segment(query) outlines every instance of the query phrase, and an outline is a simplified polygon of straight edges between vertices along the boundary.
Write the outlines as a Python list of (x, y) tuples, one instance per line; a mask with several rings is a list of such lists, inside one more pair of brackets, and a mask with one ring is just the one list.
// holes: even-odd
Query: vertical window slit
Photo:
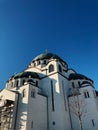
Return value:
[(54, 98), (53, 85), (53, 81), (51, 79), (51, 91), (52, 103), (52, 111), (54, 111)]
[(95, 123), (93, 119), (92, 120), (92, 125), (95, 126)]

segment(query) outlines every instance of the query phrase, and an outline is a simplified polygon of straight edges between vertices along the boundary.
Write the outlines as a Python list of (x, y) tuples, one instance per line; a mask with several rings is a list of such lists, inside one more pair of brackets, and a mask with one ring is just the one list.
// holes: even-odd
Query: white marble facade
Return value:
[[(69, 68), (67, 63), (57, 55), (50, 53), (46, 53), (39, 55), (33, 59), (26, 69), (22, 72), (14, 75), (9, 78), (4, 89), (0, 91), (0, 130), (98, 130), (98, 93), (95, 89), (93, 85), (93, 81), (89, 78), (83, 75), (79, 74), (75, 71), (74, 70)], [(80, 129), (81, 124), (82, 125), (82, 129)]]

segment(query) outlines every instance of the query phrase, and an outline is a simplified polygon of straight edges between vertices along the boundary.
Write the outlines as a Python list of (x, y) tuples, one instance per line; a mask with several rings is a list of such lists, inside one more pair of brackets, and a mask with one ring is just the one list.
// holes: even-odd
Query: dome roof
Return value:
[(92, 80), (85, 76), (81, 74), (75, 73), (71, 73), (69, 76), (69, 80), (70, 80), (74, 79), (72, 80), (79, 79), (84, 79), (89, 80), (93, 82)]
[(21, 78), (26, 77), (24, 78), (29, 78), (30, 75), (31, 78), (35, 78), (40, 79), (39, 75), (35, 72), (25, 71), (27, 72), (23, 72), (13, 75), (12, 77), (16, 79), (17, 78)]
[(42, 54), (41, 54), (34, 58), (33, 61), (41, 60), (46, 59), (51, 59), (51, 58), (55, 59), (59, 59), (61, 61), (66, 62), (64, 61), (60, 58), (60, 57), (55, 54), (51, 53), (44, 53)]

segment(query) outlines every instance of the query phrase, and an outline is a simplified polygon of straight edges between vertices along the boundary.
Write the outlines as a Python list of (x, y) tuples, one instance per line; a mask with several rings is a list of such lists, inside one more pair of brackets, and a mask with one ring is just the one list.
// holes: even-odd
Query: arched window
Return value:
[(44, 64), (46, 64), (46, 60), (44, 60)]
[(41, 63), (39, 60), (37, 65), (40, 65)]
[(23, 97), (27, 96), (26, 95), (26, 90), (24, 88), (22, 93)]
[(33, 128), (33, 120), (31, 123), (31, 128)]
[(49, 72), (55, 71), (54, 70), (54, 66), (51, 64), (49, 67)]
[(19, 85), (19, 80), (17, 80), (16, 83), (16, 87), (20, 86)]
[(34, 83), (35, 82), (31, 79), (30, 79), (26, 82), (30, 83)]
[(84, 93), (84, 97), (87, 98), (91, 97), (90, 96), (88, 91), (85, 91)]
[(93, 120), (92, 118), (92, 122), (93, 128), (95, 125), (94, 118)]
[(34, 89), (32, 89), (31, 92), (31, 97), (35, 98), (36, 97), (36, 93)]
[(25, 81), (24, 79), (22, 82), (22, 85), (24, 85)]
[(90, 95), (89, 97), (89, 92), (87, 92), (87, 96), (89, 99)]
[(80, 88), (81, 86), (81, 84), (79, 80), (78, 84)]
[(58, 66), (59, 68), (59, 72), (62, 72), (62, 69), (60, 65)]
[(36, 81), (36, 87), (38, 87), (38, 81)]

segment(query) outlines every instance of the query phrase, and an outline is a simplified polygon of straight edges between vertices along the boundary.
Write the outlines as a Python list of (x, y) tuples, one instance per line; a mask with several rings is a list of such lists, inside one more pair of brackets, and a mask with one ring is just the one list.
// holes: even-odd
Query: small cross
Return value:
[(46, 49), (45, 51), (47, 55), (48, 51), (48, 50)]

